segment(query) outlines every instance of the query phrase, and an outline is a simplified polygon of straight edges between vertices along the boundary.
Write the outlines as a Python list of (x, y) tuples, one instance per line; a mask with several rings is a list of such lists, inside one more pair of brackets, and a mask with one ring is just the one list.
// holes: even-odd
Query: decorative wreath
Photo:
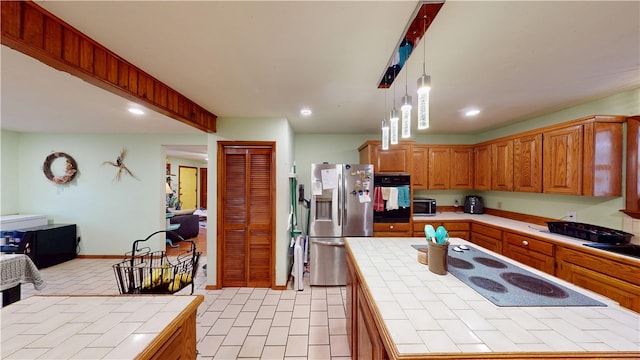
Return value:
[[(64, 184), (70, 182), (75, 176), (77, 172), (77, 164), (75, 160), (69, 155), (65, 153), (61, 152), (55, 152), (46, 157), (43, 167), (43, 172), (47, 179), (57, 184)], [(62, 175), (54, 175), (52, 171), (51, 166), (54, 160), (61, 157), (65, 158), (66, 162), (65, 173)]]

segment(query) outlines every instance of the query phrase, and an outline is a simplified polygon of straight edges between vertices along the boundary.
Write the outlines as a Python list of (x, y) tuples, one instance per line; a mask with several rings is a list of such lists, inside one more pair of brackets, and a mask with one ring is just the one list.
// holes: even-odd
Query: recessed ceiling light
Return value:
[(138, 115), (143, 115), (144, 113), (144, 111), (138, 108), (130, 108), (127, 110), (131, 113)]
[(469, 117), (478, 115), (480, 112), (480, 110), (478, 109), (473, 109), (465, 112), (465, 116)]
[(312, 113), (311, 109), (307, 108), (304, 108), (300, 110), (300, 114), (303, 116), (310, 116)]

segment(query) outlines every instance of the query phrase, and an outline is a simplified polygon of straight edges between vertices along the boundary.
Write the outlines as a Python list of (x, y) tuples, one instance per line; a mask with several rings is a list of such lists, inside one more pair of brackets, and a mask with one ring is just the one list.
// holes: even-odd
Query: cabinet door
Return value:
[(581, 195), (582, 183), (583, 130), (583, 125), (577, 125), (543, 133), (543, 192), (557, 194)]
[(623, 127), (621, 123), (597, 122), (592, 122), (583, 125), (583, 140), (582, 195), (589, 196), (622, 196), (622, 149)]
[(381, 360), (387, 358), (383, 343), (373, 317), (373, 315), (366, 301), (363, 292), (359, 288), (357, 297), (358, 301), (357, 328), (358, 333), (357, 340), (357, 359)]
[(351, 254), (347, 252), (346, 259), (346, 296), (345, 300), (346, 326), (347, 336), (352, 358), (357, 358), (358, 355), (356, 349), (357, 344), (355, 336), (357, 333), (357, 297), (358, 283), (356, 271), (351, 258)]
[(514, 139), (514, 190), (520, 192), (542, 192), (542, 134), (537, 134)]
[(475, 146), (474, 149), (474, 189), (479, 190), (491, 190), (491, 148), (489, 144), (485, 145)]
[(414, 145), (413, 150), (413, 169), (411, 181), (414, 189), (427, 189), (428, 183), (427, 181), (428, 177), (428, 147), (421, 145)]
[(623, 306), (640, 313), (640, 282), (638, 276), (638, 266), (629, 263), (605, 258), (557, 245), (556, 258), (558, 266), (556, 276), (583, 288), (596, 292), (619, 302)]
[(428, 188), (432, 190), (445, 190), (450, 189), (450, 147), (431, 147), (427, 150), (429, 155), (428, 162)]
[(508, 140), (491, 144), (492, 156), (491, 164), (492, 172), (492, 190), (507, 191), (513, 191), (513, 140)]
[(454, 146), (451, 148), (450, 161), (451, 165), (450, 174), (450, 189), (473, 189), (473, 164), (474, 160), (473, 153), (473, 147), (469, 146)]
[(412, 163), (413, 155), (413, 146), (406, 144), (399, 144), (391, 146), (388, 150), (382, 150), (380, 145), (376, 145), (373, 152), (374, 154), (374, 172), (381, 173), (408, 173), (410, 174), (413, 169)]

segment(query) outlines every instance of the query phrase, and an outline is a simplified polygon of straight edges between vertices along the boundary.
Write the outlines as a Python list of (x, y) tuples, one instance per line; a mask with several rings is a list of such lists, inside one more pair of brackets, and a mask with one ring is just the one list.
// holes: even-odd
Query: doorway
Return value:
[(179, 199), (182, 204), (182, 209), (197, 209), (197, 168), (188, 166), (179, 166), (179, 188), (178, 195)]
[(274, 284), (275, 262), (274, 228), (275, 212), (275, 142), (251, 142), (219, 141), (218, 146), (218, 203), (217, 232), (218, 243), (217, 254), (217, 283), (224, 287), (270, 287)]

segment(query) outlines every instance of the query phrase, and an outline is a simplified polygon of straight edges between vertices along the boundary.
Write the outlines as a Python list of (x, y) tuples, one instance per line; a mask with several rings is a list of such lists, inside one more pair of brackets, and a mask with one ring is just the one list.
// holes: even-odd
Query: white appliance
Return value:
[(13, 215), (4, 215), (0, 216), (0, 230), (14, 230), (33, 227), (47, 225), (48, 221), (46, 215), (26, 214), (17, 214)]
[(311, 200), (309, 234), (310, 252), (310, 285), (318, 285), (329, 286), (346, 284), (346, 266), (344, 242), (343, 237), (373, 237), (373, 164), (311, 164)]

